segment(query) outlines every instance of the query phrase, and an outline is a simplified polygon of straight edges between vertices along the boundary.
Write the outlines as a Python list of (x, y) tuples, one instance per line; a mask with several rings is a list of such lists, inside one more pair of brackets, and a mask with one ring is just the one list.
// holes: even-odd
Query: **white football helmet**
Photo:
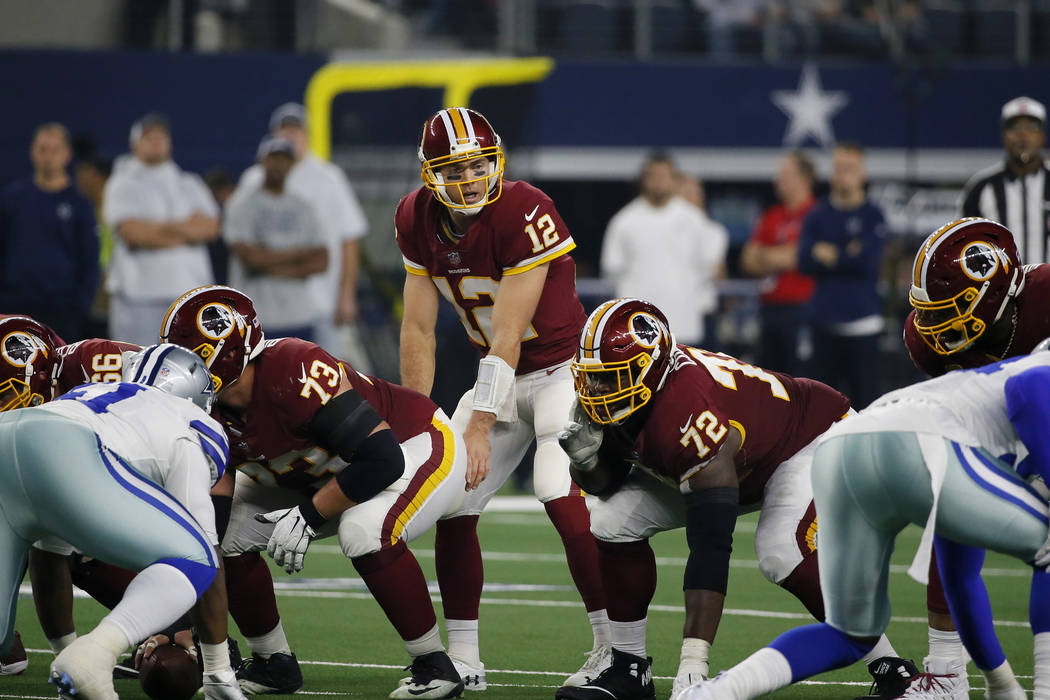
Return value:
[(123, 381), (153, 386), (173, 395), (188, 399), (206, 412), (210, 412), (214, 397), (212, 377), (203, 360), (190, 350), (170, 343), (147, 346), (125, 363), (122, 375)]

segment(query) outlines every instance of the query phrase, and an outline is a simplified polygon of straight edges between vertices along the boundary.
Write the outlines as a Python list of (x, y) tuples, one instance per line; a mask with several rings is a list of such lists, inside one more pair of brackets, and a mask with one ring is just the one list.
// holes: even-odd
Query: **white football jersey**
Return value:
[(142, 384), (124, 383), (100, 383), (79, 386), (53, 401), (37, 408), (73, 419), (95, 432), (103, 446), (122, 458), (131, 468), (162, 487), (184, 505), (208, 534), (213, 544), (217, 544), (213, 510), (209, 492), (225, 468), (229, 453), (228, 441), (220, 424), (191, 401)]

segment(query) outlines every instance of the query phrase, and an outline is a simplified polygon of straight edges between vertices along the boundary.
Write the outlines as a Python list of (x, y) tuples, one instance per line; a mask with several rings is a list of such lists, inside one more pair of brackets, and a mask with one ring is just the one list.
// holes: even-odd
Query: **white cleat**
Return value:
[(988, 700), (1028, 700), (1027, 692), (1022, 689), (1018, 683), (1014, 687), (1008, 690), (995, 693), (986, 690), (985, 699)]
[(50, 673), (50, 680), (58, 689), (60, 697), (69, 700), (118, 700), (113, 684), (112, 674), (116, 659), (110, 652), (92, 640), (88, 635), (77, 639), (62, 651), (51, 664)]
[(572, 686), (577, 687), (586, 685), (595, 679), (612, 664), (612, 647), (608, 644), (602, 644), (593, 648), (588, 654), (588, 658), (580, 669), (565, 680), (562, 686)]
[(669, 700), (677, 700), (683, 691), (690, 686), (703, 682), (707, 680), (704, 676), (698, 673), (692, 673), (684, 672), (679, 674), (675, 677)]
[(469, 664), (454, 657), (450, 657), (456, 670), (459, 674), (464, 684), (464, 689), (468, 691), (483, 691), (487, 689), (487, 680), (484, 663), (480, 663), (476, 666)]
[(695, 684), (686, 686), (678, 695), (673, 695), (671, 700), (734, 700), (735, 696), (729, 689), (724, 681), (724, 675), (720, 674), (711, 680), (702, 680)]
[(969, 700), (969, 685), (967, 676), (965, 658), (951, 659), (927, 656), (924, 660), (924, 672), (912, 678), (906, 690), (897, 697), (910, 700)]

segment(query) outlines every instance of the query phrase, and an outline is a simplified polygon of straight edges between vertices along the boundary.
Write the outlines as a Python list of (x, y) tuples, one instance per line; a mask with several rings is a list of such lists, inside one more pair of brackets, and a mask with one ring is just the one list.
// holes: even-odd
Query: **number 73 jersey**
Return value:
[(396, 209), (395, 220), (398, 242), (408, 274), (429, 276), (441, 294), (454, 306), (472, 343), (484, 354), (489, 351), (492, 335), (492, 311), (500, 281), (506, 276), (523, 273), (549, 262), (546, 281), (532, 321), (523, 336), (517, 374), (524, 374), (559, 364), (573, 356), (579, 333), (586, 318), (575, 289), (575, 264), (569, 254), (575, 243), (549, 197), (538, 189), (522, 181), (504, 181), (502, 196), (474, 216), (467, 231), (457, 240), (451, 235), (447, 211), (426, 188), (421, 188), (403, 198)]

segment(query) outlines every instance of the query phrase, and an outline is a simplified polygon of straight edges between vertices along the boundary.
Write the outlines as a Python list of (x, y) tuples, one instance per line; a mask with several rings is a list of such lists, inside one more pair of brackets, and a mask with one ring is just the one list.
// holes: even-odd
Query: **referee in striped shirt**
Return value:
[(1043, 104), (1031, 98), (1022, 96), (1009, 101), (1002, 107), (1001, 122), (1005, 161), (976, 173), (964, 187), (961, 215), (985, 217), (1002, 223), (1013, 232), (1021, 259), (1028, 263), (1050, 262), (1050, 173), (1043, 159), (1042, 150), (1045, 139), (1046, 110)]

